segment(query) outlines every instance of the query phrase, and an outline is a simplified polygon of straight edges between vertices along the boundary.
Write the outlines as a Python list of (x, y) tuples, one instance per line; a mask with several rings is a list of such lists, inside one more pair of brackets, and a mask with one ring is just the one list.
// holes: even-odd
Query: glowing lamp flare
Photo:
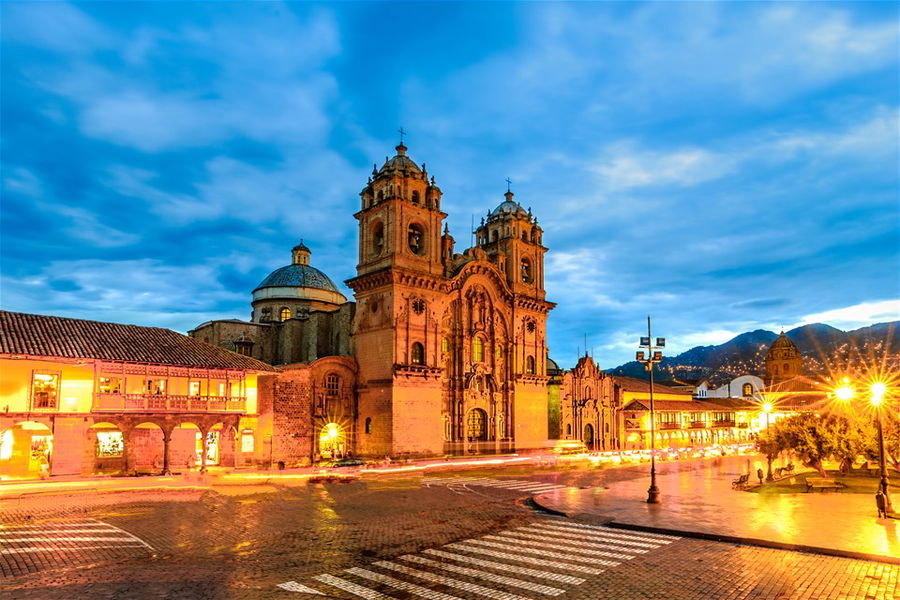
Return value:
[(877, 382), (872, 384), (871, 389), (871, 405), (877, 406), (881, 404), (884, 396), (887, 390), (886, 385), (881, 382)]
[(762, 407), (763, 411), (766, 413), (770, 413), (772, 410), (773, 406), (771, 402), (765, 402)]
[(847, 401), (853, 398), (855, 394), (854, 389), (849, 385), (845, 383), (845, 384), (835, 389), (835, 394), (836, 398), (842, 401)]

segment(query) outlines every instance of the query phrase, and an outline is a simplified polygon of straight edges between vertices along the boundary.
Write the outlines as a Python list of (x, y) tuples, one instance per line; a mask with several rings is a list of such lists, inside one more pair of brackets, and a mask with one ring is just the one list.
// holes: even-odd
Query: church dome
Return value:
[(254, 289), (254, 293), (264, 288), (281, 287), (306, 287), (338, 292), (336, 285), (332, 282), (328, 276), (318, 269), (309, 265), (299, 264), (292, 264), (277, 269), (271, 273)]
[(415, 174), (422, 175), (422, 171), (418, 165), (411, 159), (406, 154), (407, 147), (401, 143), (396, 147), (397, 153), (394, 157), (387, 160), (378, 172), (378, 175), (389, 175), (398, 172), (404, 172), (409, 175)]
[(498, 217), (504, 214), (512, 214), (518, 217), (525, 218), (530, 218), (530, 216), (526, 210), (517, 202), (512, 200), (513, 193), (508, 191), (505, 195), (507, 199), (499, 205), (490, 213), (489, 217)]
[(799, 350), (795, 343), (782, 331), (779, 336), (770, 346), (768, 352), (770, 354), (775, 353), (772, 351), (783, 350), (792, 350), (799, 353)]

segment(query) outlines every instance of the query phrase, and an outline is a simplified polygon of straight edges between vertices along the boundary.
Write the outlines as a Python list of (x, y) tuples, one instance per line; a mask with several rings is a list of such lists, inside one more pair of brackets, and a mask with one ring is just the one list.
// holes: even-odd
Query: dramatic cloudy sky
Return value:
[(584, 335), (604, 368), (629, 360), (648, 312), (674, 351), (722, 341), (741, 331), (823, 321), (845, 329), (900, 317), (900, 215), (898, 193), (898, 15), (896, 3), (661, 3), (348, 3), (338, 4), (101, 2), (86, 4), (3, 2), (2, 9), (2, 305), (4, 309), (188, 329), (210, 318), (248, 317), (250, 291), (268, 272), (289, 262), (289, 250), (301, 237), (313, 249), (313, 263), (339, 283), (355, 274), (358, 195), (374, 163), (393, 153), (399, 125), (409, 130), (410, 155), (436, 175), (458, 246), (468, 245), (470, 219), (499, 204), (509, 176), (518, 201), (532, 208), (546, 232), (548, 298), (560, 304), (549, 320), (551, 355), (570, 366)]

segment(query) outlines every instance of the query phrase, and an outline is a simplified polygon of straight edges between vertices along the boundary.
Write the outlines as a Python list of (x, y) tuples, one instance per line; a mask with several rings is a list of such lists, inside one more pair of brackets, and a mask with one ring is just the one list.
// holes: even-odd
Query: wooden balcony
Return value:
[(93, 411), (124, 412), (151, 412), (174, 413), (219, 412), (246, 412), (246, 398), (238, 397), (173, 395), (163, 394), (131, 394), (97, 393), (94, 398)]
[(713, 422), (713, 427), (735, 427), (735, 420), (717, 420)]
[(690, 428), (694, 429), (705, 428), (707, 427), (707, 423), (704, 421), (694, 421), (690, 422)]
[(629, 430), (641, 430), (641, 424), (640, 420), (636, 419), (625, 419), (625, 428)]
[(657, 427), (661, 430), (674, 430), (681, 429), (680, 423), (674, 422), (660, 422)]

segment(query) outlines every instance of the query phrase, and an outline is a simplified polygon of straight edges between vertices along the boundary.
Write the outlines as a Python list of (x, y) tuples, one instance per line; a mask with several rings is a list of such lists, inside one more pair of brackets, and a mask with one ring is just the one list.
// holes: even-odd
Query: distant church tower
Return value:
[(801, 375), (802, 367), (802, 358), (799, 350), (795, 343), (782, 331), (779, 336), (770, 346), (765, 357), (766, 379), (767, 384), (776, 384)]
[(441, 453), (441, 408), (439, 311), (447, 256), (452, 253), (452, 238), (442, 235), (441, 227), (446, 214), (440, 211), (441, 191), (427, 173), (406, 155), (407, 148), (401, 142), (396, 148), (397, 154), (375, 169), (361, 193), (361, 209), (355, 216), (359, 222), (359, 253), (356, 277), (345, 282), (355, 291), (357, 307), (353, 328), (359, 371), (358, 417), (360, 425), (357, 448), (361, 454), (374, 455), (420, 454), (433, 455)]

